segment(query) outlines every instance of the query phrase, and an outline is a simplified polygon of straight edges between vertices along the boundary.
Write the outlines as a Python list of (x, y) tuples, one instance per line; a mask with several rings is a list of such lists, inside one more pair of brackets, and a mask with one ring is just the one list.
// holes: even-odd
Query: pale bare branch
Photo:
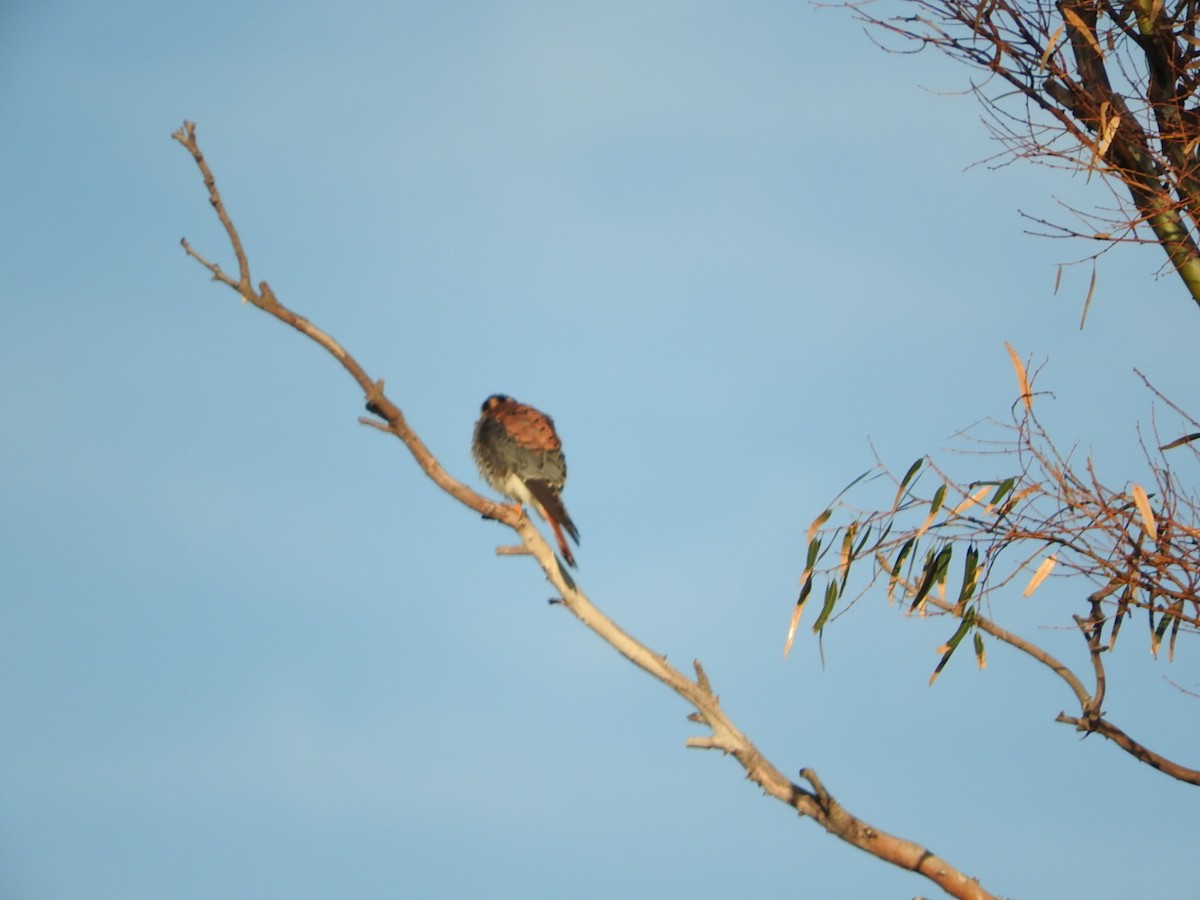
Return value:
[(690, 737), (686, 746), (702, 749), (718, 749), (738, 760), (748, 778), (768, 794), (825, 828), (828, 832), (878, 858), (928, 878), (952, 897), (981, 900), (993, 897), (979, 883), (918, 844), (875, 829), (846, 811), (826, 790), (812, 770), (802, 769), (802, 775), (814, 788), (810, 791), (794, 783), (770, 763), (724, 712), (699, 661), (694, 664), (696, 678), (690, 679), (668, 663), (667, 659), (632, 637), (594, 605), (559, 563), (552, 549), (526, 515), (511, 506), (496, 503), (479, 495), (448, 474), (406, 422), (400, 409), (385, 395), (383, 381), (371, 379), (353, 357), (324, 332), (283, 305), (263, 281), (256, 292), (251, 285), (248, 262), (240, 238), (222, 202), (215, 180), (197, 144), (195, 124), (188, 122), (172, 136), (190, 151), (203, 176), (212, 204), (224, 226), (238, 260), (240, 277), (234, 281), (184, 243), (185, 249), (219, 281), (236, 290), (246, 300), (309, 337), (332, 354), (363, 389), (368, 408), (385, 422), (362, 418), (364, 424), (395, 435), (404, 443), (424, 473), (448, 494), (466, 506), (514, 530), (522, 542), (521, 549), (534, 558), (560, 596), (561, 605), (629, 661), (675, 692), (696, 710), (688, 718), (709, 728), (711, 735)]

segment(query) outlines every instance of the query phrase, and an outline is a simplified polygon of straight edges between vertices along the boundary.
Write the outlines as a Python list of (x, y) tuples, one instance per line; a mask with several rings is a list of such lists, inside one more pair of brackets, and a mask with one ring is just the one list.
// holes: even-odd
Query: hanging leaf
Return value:
[(1061, 7), (1063, 15), (1067, 22), (1084, 35), (1084, 36), (1098, 56), (1103, 57), (1103, 52), (1093, 32), (1080, 16), (1074, 10), (1065, 5)]
[(1176, 618), (1174, 614), (1174, 607), (1169, 610), (1164, 610), (1157, 627), (1154, 631), (1154, 636), (1152, 640), (1152, 652), (1155, 656), (1159, 651), (1162, 639), (1167, 629)]
[(1110, 652), (1113, 648), (1124, 617), (1128, 614), (1129, 608), (1133, 593), (1133, 589), (1132, 585), (1127, 584), (1118, 603), (1117, 611), (1113, 618), (1113, 622), (1110, 633), (1110, 639), (1108, 645)]
[(807, 533), (806, 540), (811, 544), (816, 533), (832, 515), (833, 509), (827, 509), (813, 520)]
[[(872, 533), (873, 526), (868, 525), (858, 543), (856, 547), (852, 550), (852, 555), (855, 559), (859, 558)], [(886, 535), (886, 531), (883, 533)]]
[(819, 553), (821, 545), (821, 538), (812, 538), (809, 543), (807, 553), (804, 574), (802, 578), (807, 576), (813, 569)]
[(843, 578), (847, 574), (850, 566), (853, 560), (853, 543), (859, 523), (855, 521), (847, 528), (842, 541), (839, 564), (839, 571), (843, 573)]
[[(1095, 147), (1095, 155), (1097, 159), (1103, 159), (1119, 128), (1122, 118), (1116, 114), (1104, 118), (1099, 138)], [(1087, 301), (1085, 307), (1084, 317), (1086, 318), (1086, 307), (1090, 302), (1095, 283), (1096, 271), (1093, 267), (1092, 285), (1089, 289)]]
[(1131, 492), (1136, 507), (1141, 517), (1146, 533), (1152, 542), (1157, 541), (1157, 529), (1156, 520), (1150, 505), (1148, 496), (1143, 488), (1134, 482), (1131, 487)]
[(990, 501), (984, 511), (990, 513), (1012, 490), (1016, 481), (1015, 477), (1009, 477), (1000, 483)]
[(1173, 623), (1168, 646), (1168, 662), (1173, 662), (1174, 652), (1177, 637), (1180, 627), (1182, 619), (1182, 601), (1179, 601), (1172, 606)]
[(797, 602), (797, 606), (803, 606), (808, 597), (811, 592), (813, 582), (810, 576), (803, 585)]
[(1184, 436), (1170, 442), (1159, 447), (1160, 451), (1164, 451), (1178, 447), (1194, 441), (1200, 438), (1200, 432), (1196, 432)]
[(877, 469), (873, 467), (870, 469), (866, 470), (846, 485), (839, 493), (839, 497), (847, 492), (860, 482), (864, 480), (873, 473)]
[(986, 668), (986, 652), (981, 633), (976, 629), (974, 636), (974, 648), (978, 667), (981, 671)]
[(887, 591), (887, 599), (890, 606), (893, 602), (893, 594), (895, 585), (899, 578), (900, 571), (905, 561), (909, 554), (915, 546), (915, 538), (909, 538), (902, 546), (898, 554), (890, 573), (889, 581)]
[(788, 656), (793, 643), (794, 637), (808, 596), (812, 587), (811, 572), (805, 579), (792, 614), (785, 643), (784, 658)]
[(1028, 597), (1032, 595), (1053, 570), (1056, 564), (1056, 554), (1052, 554), (1044, 559), (1030, 580), (1023, 593), (1022, 597)]
[[(864, 547), (871, 536), (872, 526), (868, 525), (858, 543), (850, 549), (849, 559), (842, 573), (841, 582), (838, 592), (844, 595), (851, 565), (856, 560), (860, 558)], [(860, 523), (855, 522), (856, 526)]]
[(899, 484), (895, 498), (893, 502), (893, 509), (897, 509), (906, 490), (909, 484), (922, 467), (924, 460), (924, 456), (914, 461), (909, 468)]
[(813, 628), (814, 633), (822, 630), (832, 611), (836, 602), (838, 595), (838, 589), (836, 581), (831, 581), (827, 587), (824, 604), (821, 612)]
[(930, 510), (925, 520), (917, 531), (914, 537), (918, 538), (923, 535), (934, 522), (944, 500), (945, 494), (947, 489), (947, 485), (943, 483), (935, 493), (931, 505)]
[(953, 545), (946, 543), (935, 555), (931, 553), (926, 563), (922, 580), (909, 609), (909, 613), (915, 610), (928, 594), (935, 584), (944, 582), (953, 551)]
[[(1093, 267), (1088, 290), (1083, 307), (1080, 324), (1080, 331), (1084, 329), (1087, 316), (1094, 293), (1097, 279), (1097, 270), (1093, 261)], [(1119, 117), (1115, 117), (1110, 123), (1113, 127), (1108, 139), (1110, 141), (1116, 129), (1115, 127), (1119, 122)], [(1108, 144), (1106, 141), (1103, 145), (1103, 149), (1107, 149)], [(1099, 154), (1103, 156), (1103, 150)]]
[(1003, 517), (1007, 515), (1023, 500), (1032, 494), (1041, 490), (1037, 484), (1031, 484), (1015, 494), (1011, 495), (1003, 504), (997, 513), (998, 517)]
[[(1039, 62), (1039, 70), (1045, 71), (1048, 60), (1063, 32), (1065, 26), (1061, 25), (1051, 34)], [(1059, 270), (1061, 278), (1061, 265)], [(1056, 288), (1055, 292), (1057, 292), (1057, 283)]]
[(971, 544), (967, 551), (964, 565), (963, 582), (956, 605), (961, 606), (967, 602), (974, 593), (979, 574), (978, 565), (979, 552), (975, 545)]
[(991, 484), (979, 488), (974, 494), (967, 497), (949, 513), (949, 516), (957, 516), (979, 502), (991, 489)]
[(881, 547), (892, 530), (895, 523), (895, 519), (890, 517), (885, 526), (881, 532), (877, 541), (876, 542), (876, 548)]
[[(839, 593), (844, 594), (851, 567), (856, 558), (848, 542), (844, 540), (843, 545), (842, 565), (839, 566), (841, 574), (839, 588)], [(853, 535), (847, 534), (847, 539)]]
[(1009, 354), (1017, 378), (1020, 395), (1024, 402), (1027, 412), (1031, 412), (1032, 406), (1032, 396), (1026, 370), (1015, 349), (1008, 342), (1004, 342)]
[(938, 648), (943, 654), (928, 683), (931, 687), (964, 637), (970, 632), (975, 618), (975, 611), (972, 607), (967, 612), (949, 641)]

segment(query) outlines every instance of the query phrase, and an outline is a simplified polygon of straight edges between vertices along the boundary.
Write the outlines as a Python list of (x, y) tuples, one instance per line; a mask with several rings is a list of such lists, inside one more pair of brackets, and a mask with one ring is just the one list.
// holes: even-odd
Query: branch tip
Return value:
[(818, 799), (823, 807), (827, 807), (832, 802), (832, 798), (821, 780), (813, 769), (805, 767), (801, 769), (799, 775), (810, 783)]
[(697, 685), (707, 694), (712, 695), (711, 684), (700, 662), (697, 658), (693, 663), (697, 679)]

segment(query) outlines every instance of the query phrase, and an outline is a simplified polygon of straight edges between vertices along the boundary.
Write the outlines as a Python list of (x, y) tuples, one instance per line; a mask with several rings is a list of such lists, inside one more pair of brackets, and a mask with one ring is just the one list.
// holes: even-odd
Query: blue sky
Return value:
[[(334, 336), (379, 379), (451, 473), (478, 484), (468, 450), (481, 399), (502, 390), (554, 414), (571, 464), (566, 500), (581, 533), (580, 585), (628, 630), (681, 665), (700, 657), (734, 720), (784, 772), (811, 765), (845, 806), (877, 827), (924, 843), (999, 893), (1029, 898), (1075, 896), (1099, 846), (1114, 851), (1086, 885), (1091, 898), (1194, 891), (1194, 791), (1051, 721), (1072, 699), (1052, 676), (996, 646), (983, 673), (963, 659), (926, 688), (947, 623), (905, 619), (872, 595), (824, 636), (825, 668), (810, 635), (780, 659), (810, 519), (879, 452), (899, 469), (980, 417), (1005, 415), (1016, 393), (1003, 342), (1045, 359), (1043, 416), (1063, 444), (1090, 450), (1116, 483), (1142, 475), (1134, 425), (1151, 414), (1135, 365), (1186, 407), (1200, 372), (1193, 344), (1200, 317), (1152, 250), (1119, 250), (1104, 259), (1086, 330), (1077, 329), (1090, 268), (1069, 268), (1055, 297), (1055, 266), (1093, 248), (1027, 237), (1018, 210), (1051, 216), (1055, 197), (1107, 199), (1099, 186), (1029, 166), (969, 167), (993, 153), (960, 70), (936, 57), (882, 54), (844, 13), (795, 3), (387, 3), (114, 3), (8, 3), (0, 13), (1, 217), (0, 465), (0, 894), (13, 898), (525, 896), (910, 896), (932, 887), (842, 845), (750, 787), (731, 760), (684, 748), (687, 709), (555, 607), (531, 562), (492, 556), (504, 533), (438, 494), (395, 442), (357, 424), (362, 396), (319, 350), (210, 282), (177, 241), (233, 265), (190, 159), (168, 134), (192, 118), (260, 280)], [(1111, 663), (1110, 716), (1152, 746), (1195, 766), (1196, 708), (1162, 680), (1196, 686), (1194, 646), (1168, 667), (1132, 632)], [(1080, 665), (1078, 639), (1061, 628), (1073, 591), (1052, 582), (1031, 600), (1009, 599), (996, 612)]]

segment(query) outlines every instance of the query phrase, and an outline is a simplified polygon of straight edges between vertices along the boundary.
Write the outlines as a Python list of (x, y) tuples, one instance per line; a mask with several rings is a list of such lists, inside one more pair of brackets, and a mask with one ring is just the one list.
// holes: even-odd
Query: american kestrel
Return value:
[(538, 410), (502, 394), (495, 394), (485, 400), (473, 435), (472, 452), (481, 474), (491, 487), (515, 501), (532, 506), (552, 527), (561, 553), (568, 565), (575, 566), (575, 561), (563, 534), (564, 529), (578, 545), (579, 533), (567, 512), (560, 496), (567, 474), (565, 459), (552, 419)]

